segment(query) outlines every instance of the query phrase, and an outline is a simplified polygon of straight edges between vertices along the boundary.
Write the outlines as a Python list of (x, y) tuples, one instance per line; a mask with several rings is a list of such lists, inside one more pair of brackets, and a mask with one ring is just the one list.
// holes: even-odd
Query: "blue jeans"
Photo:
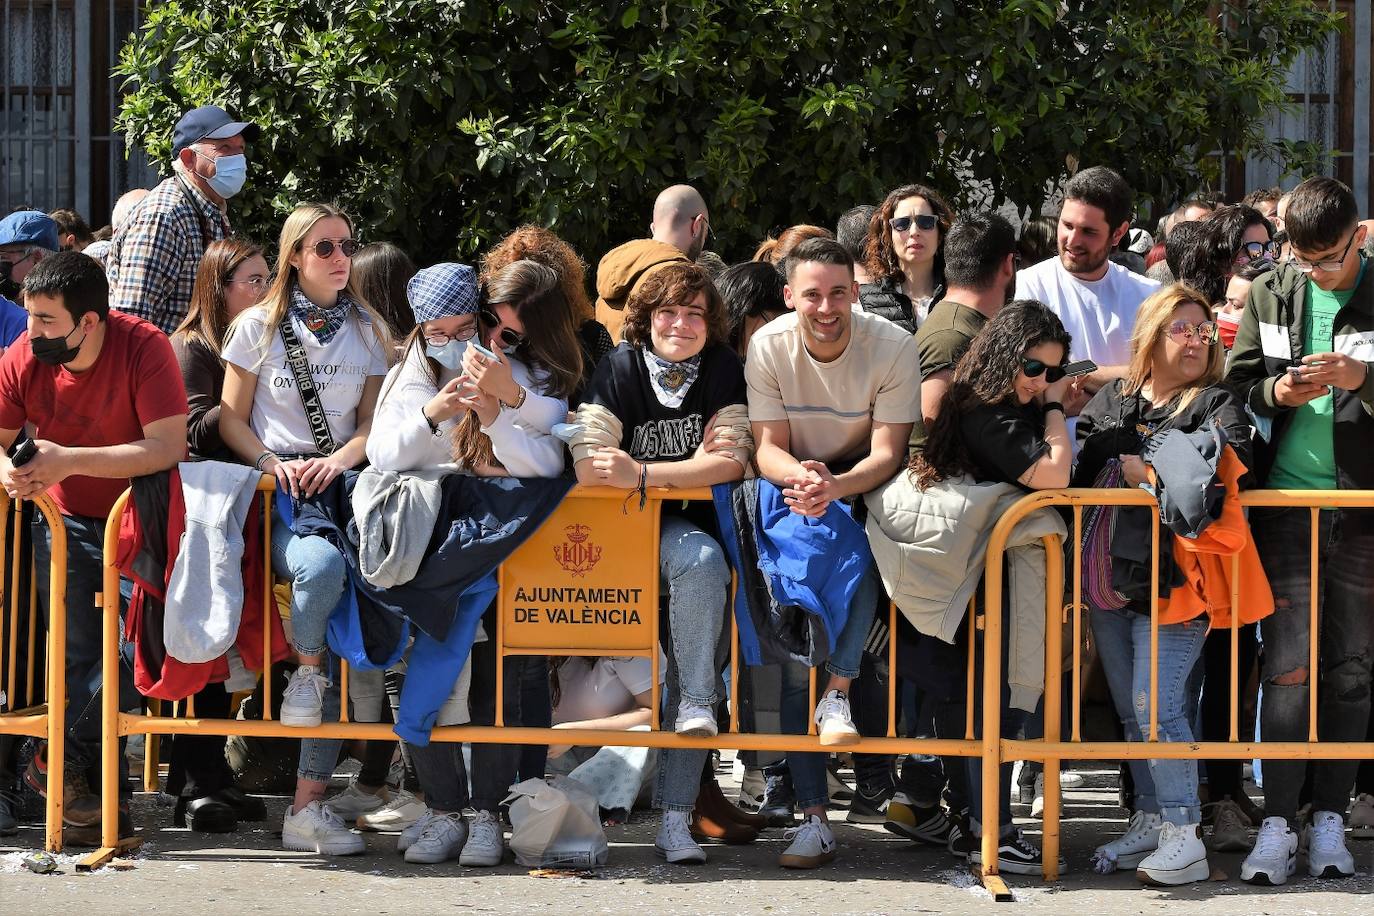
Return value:
[[(92, 789), (98, 789), (102, 725), (101, 692), (103, 672), (103, 610), (95, 606), (95, 595), (103, 591), (103, 539), (106, 519), (63, 515), (67, 543), (65, 679), (68, 703), (64, 718), (67, 735), (65, 758), (68, 766), (86, 770)], [(35, 569), (34, 585), (45, 624), (50, 620), (49, 596), (50, 592), (51, 536), (44, 516), (35, 509), (31, 523), (32, 546)], [(142, 704), (133, 681), (131, 645), (121, 645), (119, 678), (120, 710), (138, 710)], [(123, 754), (119, 754), (120, 787), (127, 792), (126, 763)], [(121, 611), (126, 608), (132, 584), (121, 580)]]
[[(864, 649), (881, 591), (881, 585), (875, 565), (871, 565), (862, 578), (850, 604), (849, 615), (836, 640), (836, 645), (826, 666), (827, 671), (834, 676), (853, 678), (859, 675)], [(825, 763), (827, 754), (809, 752), (787, 754), (798, 806), (802, 809), (826, 805), (829, 799)], [(784, 734), (807, 734), (813, 711), (809, 705), (809, 690), (788, 689), (787, 678), (790, 673), (784, 667), (785, 682), (780, 711), (781, 728)], [(817, 689), (824, 689), (823, 682)]]
[(272, 568), (276, 575), (290, 578), (292, 587), (291, 616), (293, 644), (297, 654), (311, 656), (321, 654), (326, 649), (326, 630), (328, 618), (340, 600), (347, 580), (346, 558), (327, 540), (317, 536), (298, 537), (279, 517), (274, 517), (272, 532)]
[[(1116, 709), (1128, 741), (1149, 740), (1151, 663), (1150, 616), (1126, 610), (1107, 611), (1093, 608), (1089, 616), (1092, 632)], [(1159, 626), (1158, 643), (1158, 736), (1164, 742), (1192, 742), (1193, 734), (1189, 719), (1189, 686), (1209, 629), (1209, 620), (1204, 616), (1186, 622)], [(1137, 810), (1159, 814), (1167, 822), (1182, 826), (1201, 822), (1201, 813), (1198, 792), (1198, 765), (1196, 759), (1130, 761)]]

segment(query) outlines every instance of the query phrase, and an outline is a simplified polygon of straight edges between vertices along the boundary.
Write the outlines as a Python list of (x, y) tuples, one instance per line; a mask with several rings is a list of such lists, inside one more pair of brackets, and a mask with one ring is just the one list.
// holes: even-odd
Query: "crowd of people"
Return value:
[[(705, 841), (747, 842), (773, 826), (790, 828), (780, 866), (812, 869), (835, 859), (833, 767), (826, 753), (793, 753), (767, 763), (748, 752), (740, 805), (723, 796), (707, 749), (587, 748), (429, 742), (432, 726), (491, 722), (499, 691), (509, 725), (648, 729), (657, 686), (664, 729), (710, 739), (722, 728), (731, 613), (743, 639), (740, 713), (748, 730), (769, 704), (756, 666), (781, 665), (780, 728), (840, 753), (898, 716), (899, 735), (963, 738), (968, 709), (966, 664), (982, 655), (967, 610), (993, 523), (1028, 490), (1141, 486), (1159, 499), (1161, 541), (1152, 549), (1148, 508), (1087, 508), (1080, 532), (1089, 657), (1117, 739), (1227, 740), (1232, 684), (1263, 701), (1239, 726), (1269, 742), (1306, 740), (1310, 684), (1316, 684), (1321, 740), (1366, 741), (1374, 650), (1366, 560), (1374, 553), (1369, 510), (1241, 509), (1242, 489), (1374, 490), (1374, 280), (1364, 273), (1374, 242), (1347, 187), (1321, 176), (1229, 204), (1190, 198), (1147, 231), (1126, 181), (1104, 165), (1071, 176), (1056, 211), (1017, 227), (995, 211), (956, 212), (938, 190), (916, 183), (843, 211), (834, 227), (788, 226), (736, 265), (711, 252), (710, 208), (698, 189), (678, 184), (657, 196), (647, 238), (628, 241), (600, 257), (590, 298), (583, 257), (549, 228), (520, 226), (471, 264), (416, 265), (394, 244), (360, 242), (349, 214), (329, 204), (301, 203), (284, 219), (271, 265), (265, 243), (233, 235), (226, 203), (245, 186), (257, 126), (205, 105), (175, 124), (170, 178), (120, 198), (109, 230), (94, 234), (73, 211), (17, 211), (0, 222), (0, 482), (11, 497), (51, 496), (67, 528), (66, 763), (62, 787), (48, 786), (45, 747), (19, 768), (18, 741), (0, 736), (0, 835), (15, 830), (20, 777), (35, 792), (61, 791), (69, 843), (98, 840), (101, 620), (96, 612), (106, 517), (133, 481), (141, 537), (159, 542), (138, 482), (181, 468), (188, 557), (215, 504), (243, 530), (247, 502), (190, 488), (194, 462), (220, 462), (237, 481), (272, 475), (271, 572), (291, 587), (278, 663), (288, 675), (275, 716), (288, 727), (338, 720), (393, 722), (399, 742), (366, 742), (362, 770), (343, 792), (326, 797), (344, 742), (304, 737), (281, 836), (285, 848), (336, 856), (364, 851), (360, 829), (395, 833), (406, 861), (492, 867), (506, 854), (501, 806), (516, 779), (568, 772), (596, 791), (606, 823), (622, 823), (648, 801), (662, 812), (654, 850), (671, 864), (705, 862)], [(659, 685), (646, 658), (508, 658), (497, 684), (492, 607), (503, 533), (455, 558), (441, 532), (468, 515), (535, 527), (574, 483), (627, 490), (627, 512), (652, 488), (715, 488), (714, 503), (664, 503), (657, 557), (666, 600)], [(1121, 770), (1126, 832), (1099, 845), (1088, 867), (1170, 886), (1209, 879), (1208, 849), (1245, 851), (1244, 881), (1283, 885), (1303, 858), (1313, 877), (1354, 874), (1344, 828), (1374, 828), (1374, 766), (1356, 761), (1263, 760), (1263, 803), (1247, 794), (1240, 761), (1135, 760)], [(981, 768), (974, 759), (856, 753), (848, 817), (981, 862)], [(1038, 509), (1010, 538), (1002, 736), (1036, 736), (1043, 725), (1044, 643), (1045, 534), (1071, 535), (1060, 513)], [(177, 735), (170, 759), (176, 823), (215, 833), (266, 816), (262, 800), (238, 787), (221, 738)], [(1042, 852), (1014, 823), (1010, 766), (1001, 779), (999, 869), (1039, 874)], [(236, 672), (262, 662), (229, 649), (225, 666), (186, 689), (199, 716), (230, 717)], [(123, 596), (141, 621), (166, 597), (169, 658), (177, 573), (165, 555), (166, 580), (131, 574)], [(38, 602), (46, 616), (52, 535), (39, 514), (30, 523)], [(149, 685), (135, 678), (143, 625), (121, 668), (121, 708), (137, 709)], [(430, 576), (436, 551), (463, 572)], [(814, 709), (805, 686), (811, 668), (823, 668)], [(1309, 566), (1312, 523), (1320, 559), (1315, 590)], [(218, 541), (204, 554), (238, 576)], [(895, 677), (903, 703), (887, 710), (887, 682)], [(337, 676), (340, 656), (351, 664), (346, 697)], [(1018, 778), (1036, 795), (1034, 766)], [(124, 796), (120, 830), (134, 830)]]

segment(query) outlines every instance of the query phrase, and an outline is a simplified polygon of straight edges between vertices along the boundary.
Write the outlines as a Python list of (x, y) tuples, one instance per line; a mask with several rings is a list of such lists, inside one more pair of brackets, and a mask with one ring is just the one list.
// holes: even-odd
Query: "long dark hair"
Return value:
[(406, 289), (408, 282), (418, 271), (409, 256), (400, 248), (389, 242), (377, 242), (366, 245), (358, 251), (353, 260), (352, 270), (359, 292), (385, 318), (394, 338), (405, 337), (415, 326), (413, 314), (409, 306)]
[(221, 352), (224, 336), (229, 324), (226, 302), (226, 285), (236, 270), (250, 258), (264, 254), (261, 247), (244, 239), (232, 237), (212, 242), (207, 248), (197, 268), (188, 313), (173, 335), (182, 335), (188, 340), (199, 342), (217, 354)]
[(955, 369), (952, 381), (942, 399), (938, 415), (928, 431), (924, 449), (913, 457), (910, 466), (921, 490), (935, 482), (971, 472), (973, 465), (962, 431), (962, 417), (973, 409), (1004, 402), (1014, 396), (1013, 385), (1021, 366), (1021, 359), (1027, 350), (1045, 343), (1061, 343), (1067, 356), (1072, 341), (1061, 321), (1046, 305), (1034, 300), (1017, 300), (1002, 308), (977, 335)]
[[(526, 338), (514, 354), (541, 383), (545, 395), (565, 399), (571, 397), (582, 380), (583, 355), (574, 324), (572, 307), (562, 289), (560, 276), (553, 268), (533, 260), (525, 259), (516, 261), (499, 271), (482, 288), (482, 301), (487, 308), (500, 304), (512, 305), (524, 326)], [(467, 412), (452, 433), (453, 457), (467, 468), (496, 463), (491, 441), (480, 429), (480, 421), (474, 413)], [(431, 361), (430, 367), (437, 381), (437, 366)]]

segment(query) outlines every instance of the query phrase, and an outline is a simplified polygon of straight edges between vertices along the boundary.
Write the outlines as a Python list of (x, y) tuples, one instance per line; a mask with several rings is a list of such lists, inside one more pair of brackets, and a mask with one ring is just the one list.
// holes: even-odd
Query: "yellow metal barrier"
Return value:
[[(63, 849), (62, 787), (65, 775), (66, 641), (66, 602), (67, 556), (66, 529), (59, 511), (48, 495), (39, 495), (30, 501), (44, 517), (52, 533), (49, 579), (49, 616), (43, 689), (36, 691), (37, 635), (40, 628), (36, 581), (30, 576), (30, 588), (26, 599), (18, 587), (22, 563), (22, 501), (12, 501), (0, 491), (0, 555), (10, 568), (10, 589), (0, 599), (0, 625), (5, 637), (0, 643), (0, 688), (5, 691), (6, 702), (0, 709), (0, 733), (47, 739), (47, 794), (45, 814), (45, 848), (54, 853)], [(23, 694), (18, 690), (20, 618), (27, 612), (26, 673)], [(13, 544), (5, 544), (6, 532), (12, 519), (14, 526)]]
[[(1044, 816), (1043, 873), (1046, 881), (1058, 878), (1061, 812), (1059, 770), (1062, 759), (1126, 760), (1131, 759), (1374, 759), (1374, 742), (1335, 742), (1318, 744), (1317, 724), (1318, 652), (1318, 513), (1325, 508), (1374, 508), (1374, 491), (1251, 491), (1240, 494), (1244, 507), (1307, 508), (1311, 514), (1310, 572), (1311, 580), (1309, 675), (1309, 733), (1307, 742), (1240, 742), (1237, 664), (1239, 621), (1239, 553), (1232, 558), (1231, 667), (1229, 741), (1162, 742), (1158, 740), (1158, 550), (1152, 551), (1151, 671), (1149, 741), (1083, 742), (1081, 735), (1081, 639), (1083, 623), (1081, 534), (1084, 508), (1100, 506), (1142, 506), (1152, 508), (1152, 543), (1158, 544), (1160, 520), (1156, 499), (1137, 488), (1042, 491), (1028, 495), (1009, 508), (993, 530), (987, 552), (986, 607), (998, 610), (1002, 606), (1003, 558), (1008, 536), (1019, 521), (1037, 509), (1068, 506), (1072, 511), (1072, 582), (1069, 604), (1062, 604), (1063, 591), (1051, 581), (1047, 590), (1045, 717), (1043, 740), (989, 740), (1000, 724), (1001, 670), (990, 659), (1000, 651), (1001, 613), (987, 614), (984, 724), (983, 809), (992, 819), (992, 829), (984, 827), (983, 856), (995, 869), (999, 763), (1020, 760), (1044, 761)], [(1062, 623), (1071, 614), (1073, 640), (1070, 740), (1062, 740), (1059, 670), (1062, 666)]]
[[(649, 489), (646, 509), (641, 513), (633, 501), (624, 515), (627, 491), (576, 486), (543, 527), (510, 557), (498, 573), (498, 664), (507, 655), (649, 655), (657, 672), (659, 577), (657, 555), (661, 503), (711, 499), (710, 489), (677, 490)], [(129, 714), (118, 710), (117, 690), (110, 687), (119, 635), (119, 573), (115, 563), (120, 518), (128, 497), (127, 492), (116, 504), (106, 528), (104, 582), (106, 678), (102, 784), (103, 822), (102, 847), (79, 864), (83, 868), (97, 867), (135, 843), (118, 838), (117, 738), (131, 734), (243, 735), (260, 737), (394, 740), (391, 724), (331, 721), (309, 729), (271, 722), (270, 678), (264, 679), (263, 721), (185, 717)], [(738, 631), (731, 617), (731, 728), (714, 738), (695, 738), (657, 730), (658, 678), (653, 683), (654, 731), (537, 728), (499, 725), (435, 727), (430, 741), (452, 742), (718, 748), (825, 753), (834, 749), (820, 746), (813, 722), (807, 735), (739, 733)], [(924, 754), (977, 757), (985, 753), (985, 742), (974, 739), (972, 701), (964, 739), (916, 739), (896, 737), (896, 606), (889, 608), (893, 636), (889, 641), (888, 731), (885, 737), (866, 737), (846, 750), (879, 754)], [(600, 588), (597, 601), (579, 605), (576, 614), (549, 611), (564, 606), (544, 599), (554, 594), (529, 589)], [(270, 512), (263, 513), (266, 569), (270, 570)], [(271, 641), (265, 617), (263, 670), (270, 670)], [(999, 897), (1007, 896), (1006, 886), (991, 872), (985, 881)], [(264, 475), (258, 491), (273, 491), (273, 478)], [(814, 707), (817, 686), (815, 669), (811, 677), (811, 702)], [(340, 691), (346, 696), (347, 670), (342, 664)], [(502, 689), (498, 689), (497, 723), (502, 722)], [(270, 574), (263, 584), (272, 608)], [(972, 647), (967, 683), (974, 684)]]

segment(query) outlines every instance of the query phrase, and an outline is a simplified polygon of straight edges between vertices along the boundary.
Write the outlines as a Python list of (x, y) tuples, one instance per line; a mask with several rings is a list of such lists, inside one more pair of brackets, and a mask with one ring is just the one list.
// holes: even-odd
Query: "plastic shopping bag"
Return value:
[(567, 868), (603, 867), (607, 864), (609, 848), (601, 823), (596, 795), (580, 781), (564, 776), (558, 776), (548, 780), (530, 779), (513, 786), (508, 799), (512, 829), (510, 846), (518, 864), (528, 867)]

